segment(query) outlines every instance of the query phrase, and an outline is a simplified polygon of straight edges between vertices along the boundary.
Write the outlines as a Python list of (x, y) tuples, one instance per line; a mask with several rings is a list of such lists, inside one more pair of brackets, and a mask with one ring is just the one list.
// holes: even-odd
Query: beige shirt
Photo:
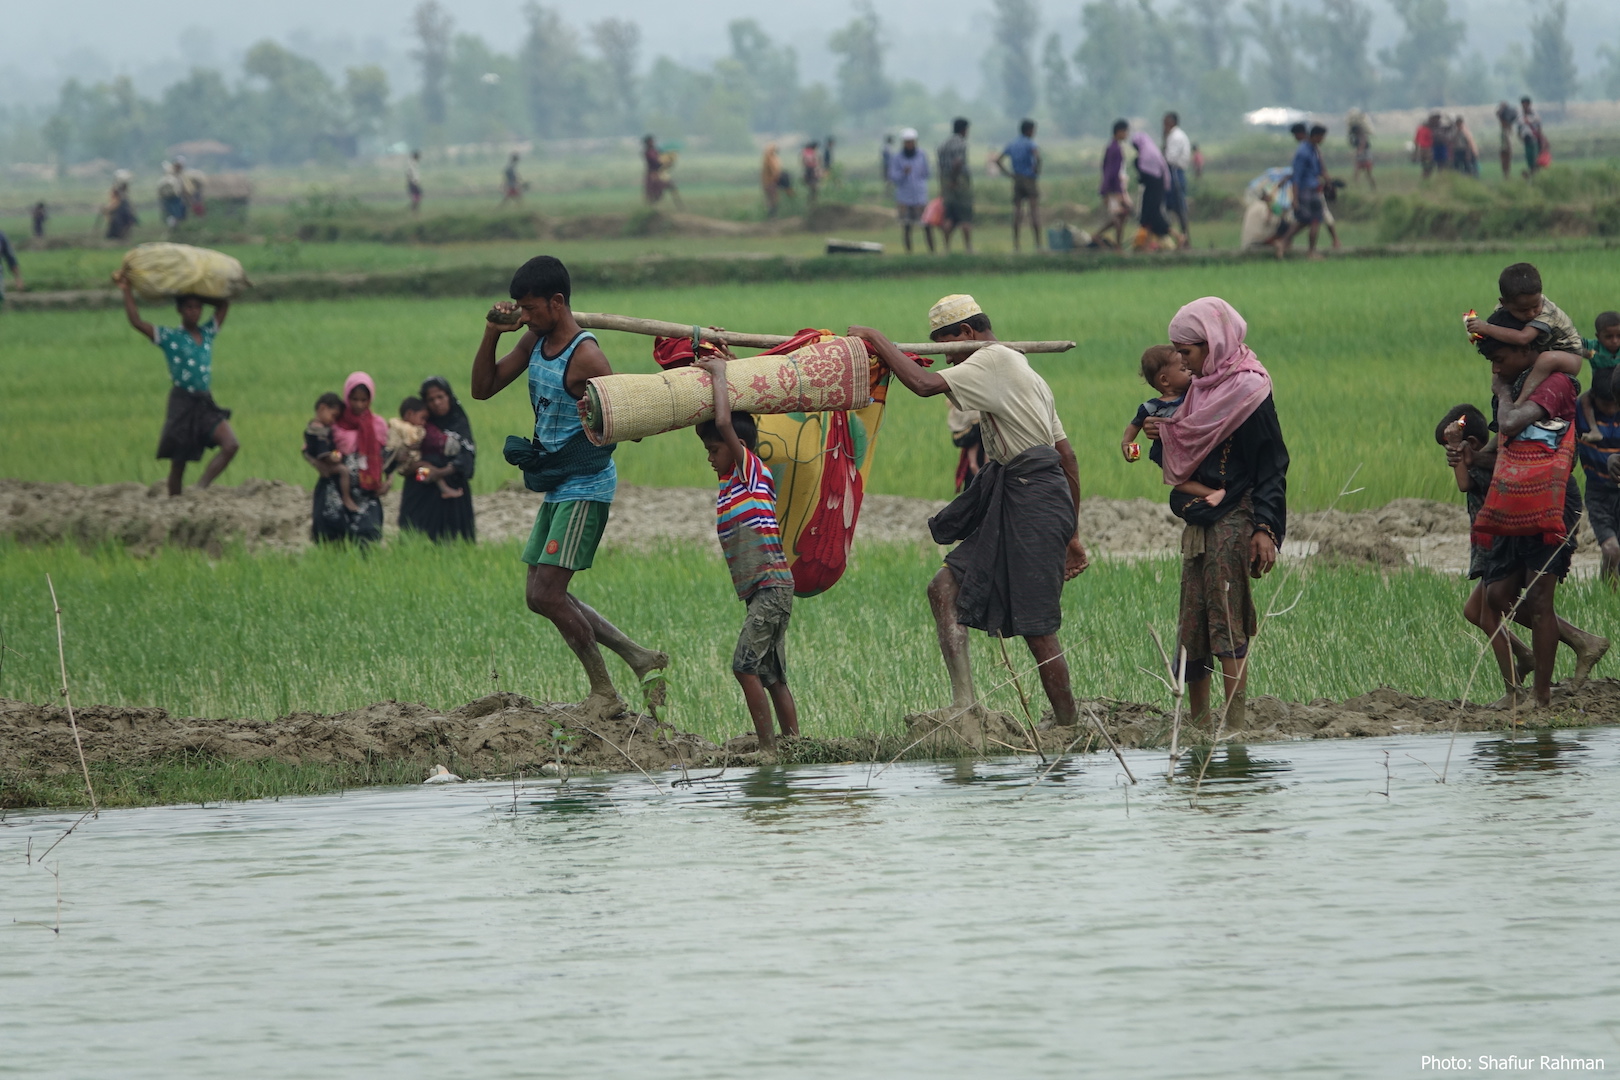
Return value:
[(957, 439), (969, 433), (975, 426), (980, 424), (980, 415), (976, 412), (963, 411), (950, 404), (947, 415), (947, 424), (953, 439)]
[(991, 460), (1006, 464), (1026, 450), (1039, 445), (1054, 446), (1067, 438), (1058, 416), (1050, 387), (1031, 367), (1024, 355), (1000, 343), (989, 343), (966, 359), (939, 372), (949, 385), (948, 398), (957, 409), (980, 412), (981, 433), (986, 451)]

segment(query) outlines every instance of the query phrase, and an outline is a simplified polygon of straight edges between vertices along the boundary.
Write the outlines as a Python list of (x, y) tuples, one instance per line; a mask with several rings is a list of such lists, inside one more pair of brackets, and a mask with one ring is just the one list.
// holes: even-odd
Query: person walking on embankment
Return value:
[[(570, 309), (571, 283), (565, 264), (551, 256), (536, 256), (517, 269), (509, 291), (514, 303), (498, 305), (491, 315), (510, 315), (510, 321), (487, 321), (472, 367), (471, 390), (474, 399), (488, 400), (525, 374), (535, 418), (535, 439), (550, 452), (562, 451), (584, 433), (578, 405), (591, 378), (613, 372), (594, 335), (580, 328)], [(591, 566), (604, 532), (616, 489), (617, 473), (610, 457), (603, 463), (586, 453), (590, 463), (547, 492), (521, 557), (527, 565), (526, 599), (529, 609), (551, 621), (580, 661), (591, 687), (584, 707), (602, 716), (623, 713), (625, 705), (615, 690), (599, 646), (604, 645), (624, 659), (643, 686), (650, 672), (667, 667), (667, 654), (640, 646), (568, 590), (574, 574)], [(501, 334), (522, 328), (518, 344), (503, 357), (495, 358)], [(659, 704), (657, 692), (649, 694), (649, 704)]]
[(998, 637), (1022, 637), (1034, 658), (1057, 725), (1074, 725), (1078, 717), (1066, 661), (1058, 640), (1063, 585), (1087, 569), (1088, 555), (1078, 535), (1079, 478), (1076, 458), (1057, 413), (1051, 389), (1022, 354), (996, 341), (989, 318), (970, 295), (951, 295), (935, 303), (929, 314), (932, 341), (984, 343), (974, 353), (953, 355), (944, 371), (925, 370), (876, 330), (853, 325), (848, 332), (869, 342), (903, 385), (923, 398), (945, 393), (957, 409), (978, 411), (988, 464), (969, 488), (928, 523), (936, 543), (959, 541), (929, 585), (928, 594), (952, 690), (951, 719), (982, 710), (972, 679), (967, 628), (972, 627)]
[(967, 141), (970, 123), (964, 116), (953, 119), (953, 134), (938, 148), (937, 157), (941, 193), (944, 211), (942, 235), (944, 251), (949, 254), (952, 234), (957, 228), (961, 227), (964, 250), (971, 255), (974, 206), (971, 169), (969, 165), (969, 150)]
[(1170, 494), (1170, 508), (1188, 524), (1183, 534), (1179, 645), (1186, 650), (1186, 681), (1193, 722), (1209, 714), (1212, 672), (1218, 663), (1223, 675), (1227, 731), (1244, 727), (1249, 643), (1259, 628), (1249, 582), (1271, 572), (1286, 534), (1286, 480), (1289, 458), (1276, 413), (1270, 375), (1244, 341), (1247, 324), (1231, 305), (1217, 297), (1204, 297), (1181, 308), (1168, 325), (1170, 341), (1194, 377), (1182, 405), (1172, 417), (1146, 419), (1143, 433), (1162, 442), (1164, 481), (1173, 486), (1192, 480), (1226, 492), (1217, 506), (1184, 491)]
[(229, 421), (232, 412), (217, 405), (211, 393), (212, 346), (228, 314), (229, 300), (206, 301), (214, 306), (214, 314), (207, 323), (200, 322), (205, 299), (194, 295), (178, 296), (175, 304), (183, 325), (179, 327), (155, 327), (141, 318), (129, 280), (120, 272), (113, 279), (121, 289), (126, 317), (131, 327), (163, 352), (172, 384), (156, 457), (172, 461), (166, 487), (170, 496), (180, 496), (187, 462), (200, 461), (206, 449), (218, 446), (218, 451), (203, 470), (197, 486), (205, 489), (226, 469), (240, 447)]
[(1014, 252), (1020, 250), (1020, 230), (1023, 217), (1027, 210), (1034, 247), (1038, 250), (1042, 247), (1039, 216), (1039, 177), (1042, 165), (1040, 150), (1035, 140), (1036, 122), (1025, 118), (1020, 124), (1018, 136), (1009, 143), (994, 161), (998, 169), (1013, 180), (1013, 214), (1012, 231)]

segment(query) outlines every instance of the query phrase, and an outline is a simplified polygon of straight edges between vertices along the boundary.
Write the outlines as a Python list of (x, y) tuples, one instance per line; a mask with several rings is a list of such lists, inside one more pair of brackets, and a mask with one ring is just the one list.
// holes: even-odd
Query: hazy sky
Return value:
[[(0, 40), (0, 104), (36, 103), (53, 99), (60, 83), (70, 74), (93, 80), (128, 73), (151, 92), (198, 63), (232, 68), (248, 45), (268, 36), (315, 56), (334, 71), (355, 63), (378, 62), (390, 71), (397, 93), (415, 87), (409, 59), (411, 0), (285, 0), (199, 4), (192, 0), (76, 0), (69, 9), (33, 0), (6, 0)], [(824, 46), (828, 33), (851, 18), (852, 6), (844, 0), (815, 0), (806, 4), (765, 4), (734, 0), (554, 0), (566, 20), (578, 27), (608, 16), (628, 17), (642, 24), (644, 59), (663, 53), (689, 63), (703, 64), (727, 52), (725, 24), (733, 18), (753, 16), (774, 36), (797, 47), (805, 76), (830, 79), (833, 63)], [(891, 73), (910, 75), (935, 88), (954, 82), (970, 97), (981, 78), (977, 55), (989, 23), (990, 0), (877, 0), (876, 7), (887, 24), (892, 47)], [(1493, 58), (1513, 36), (1519, 36), (1543, 0), (1452, 0), (1452, 10), (1468, 23), (1468, 48)], [(1583, 75), (1593, 70), (1599, 43), (1620, 47), (1619, 0), (1570, 0), (1570, 29)], [(522, 36), (521, 0), (442, 0), (459, 30), (477, 33), (493, 43)], [(1056, 28), (1074, 42), (1082, 0), (1041, 0), (1045, 29)], [(1389, 42), (1398, 28), (1387, 0), (1371, 0), (1376, 17), (1375, 45)], [(1175, 0), (1159, 0), (1158, 8), (1172, 7)], [(1313, 0), (1294, 0), (1295, 7), (1310, 6)]]

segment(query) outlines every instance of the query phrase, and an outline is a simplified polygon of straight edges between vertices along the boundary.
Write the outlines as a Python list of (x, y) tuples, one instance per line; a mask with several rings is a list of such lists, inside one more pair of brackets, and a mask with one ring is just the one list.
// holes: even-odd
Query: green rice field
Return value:
[[(549, 624), (525, 610), (516, 545), (398, 543), (367, 552), (317, 548), (298, 555), (232, 553), (218, 560), (174, 548), (140, 559), (114, 547), (89, 552), (69, 546), (25, 548), (0, 541), (0, 631), (5, 635), (0, 697), (52, 701), (60, 683), (46, 574), (52, 574), (64, 613), (69, 681), (76, 702), (160, 706), (182, 715), (270, 718), (301, 710), (335, 712), (390, 698), (450, 708), (500, 688), (543, 700), (579, 700), (587, 690), (580, 668)], [(1381, 685), (1437, 697), (1461, 696), (1481, 642), (1459, 615), (1469, 583), (1430, 572), (1321, 567), (1302, 574), (1280, 570), (1256, 588), (1257, 606), (1275, 611), (1299, 604), (1269, 623), (1253, 656), (1253, 690), (1299, 701), (1353, 696)], [(806, 735), (899, 734), (906, 713), (948, 704), (948, 691), (923, 590), (939, 559), (933, 547), (867, 545), (841, 583), (823, 596), (797, 601), (790, 632), (789, 671)], [(650, 554), (606, 551), (593, 569), (576, 576), (576, 592), (636, 639), (671, 653), (669, 721), (717, 740), (750, 730), (728, 663), (742, 614), (717, 551), (686, 549)], [(1160, 668), (1147, 626), (1173, 637), (1179, 566), (1163, 560), (1101, 563), (1065, 588), (1062, 634), (1079, 694), (1143, 701), (1166, 701), (1164, 688), (1141, 668)], [(1599, 634), (1617, 633), (1612, 592), (1586, 578), (1560, 589), (1560, 612)], [(994, 642), (975, 634), (977, 677), (990, 705), (1018, 714), (1018, 700)], [(1040, 709), (1044, 707), (1027, 652), (1014, 641), (1008, 653)], [(1469, 697), (1490, 700), (1500, 691), (1488, 656)], [(622, 693), (634, 696), (629, 670), (608, 657)]]
[[(1251, 344), (1275, 376), (1278, 406), (1293, 456), (1291, 499), (1300, 510), (1327, 506), (1357, 465), (1360, 491), (1339, 503), (1345, 509), (1380, 506), (1397, 497), (1455, 498), (1451, 479), (1432, 442), (1433, 424), (1457, 401), (1486, 402), (1489, 375), (1460, 332), (1461, 313), (1492, 306), (1503, 255), (1439, 255), (1410, 258), (1146, 268), (1007, 276), (974, 275), (630, 291), (581, 290), (574, 306), (765, 332), (866, 323), (904, 340), (923, 337), (929, 304), (946, 292), (972, 291), (1006, 338), (1072, 338), (1080, 344), (1074, 352), (1034, 360), (1053, 387), (1089, 495), (1163, 497), (1161, 481), (1147, 461), (1128, 466), (1117, 453), (1118, 435), (1148, 391), (1135, 371), (1141, 350), (1164, 339), (1168, 320), (1181, 303), (1212, 292), (1227, 297), (1248, 317)], [(380, 405), (387, 411), (429, 374), (442, 373), (463, 391), (487, 303), (468, 299), (369, 299), (338, 302), (239, 303), (216, 347), (215, 394), (233, 417), (243, 448), (222, 482), (264, 476), (310, 485), (314, 476), (298, 455), (301, 430), (319, 393), (338, 389), (349, 370), (365, 369), (378, 379)], [(90, 483), (160, 480), (166, 469), (153, 456), (168, 386), (159, 352), (136, 337), (118, 312), (12, 312), (0, 316), (0, 365), (10, 384), (0, 403), (1, 473), (20, 479)], [(879, 443), (871, 487), (876, 492), (938, 497), (949, 495), (955, 454), (946, 434), (943, 401), (916, 399), (897, 386)], [(1586, 328), (1597, 311), (1620, 306), (1620, 264), (1600, 252), (1538, 255), (1549, 294)], [(679, 432), (618, 451), (622, 479), (637, 484), (707, 486), (712, 480), (694, 439)], [(467, 402), (475, 432), (485, 450), (475, 490), (493, 490), (516, 476), (495, 453), (504, 435), (526, 430), (531, 414), (520, 384), (490, 403)], [(619, 370), (653, 370), (648, 339), (604, 333), (604, 347)]]

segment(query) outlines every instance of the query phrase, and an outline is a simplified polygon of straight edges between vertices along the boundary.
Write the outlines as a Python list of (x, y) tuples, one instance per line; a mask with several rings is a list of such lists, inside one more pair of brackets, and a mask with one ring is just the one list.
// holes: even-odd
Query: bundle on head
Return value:
[(119, 271), (143, 300), (154, 301), (192, 295), (208, 300), (228, 300), (235, 297), (251, 284), (238, 260), (214, 250), (173, 243), (145, 243), (131, 250), (123, 258)]

